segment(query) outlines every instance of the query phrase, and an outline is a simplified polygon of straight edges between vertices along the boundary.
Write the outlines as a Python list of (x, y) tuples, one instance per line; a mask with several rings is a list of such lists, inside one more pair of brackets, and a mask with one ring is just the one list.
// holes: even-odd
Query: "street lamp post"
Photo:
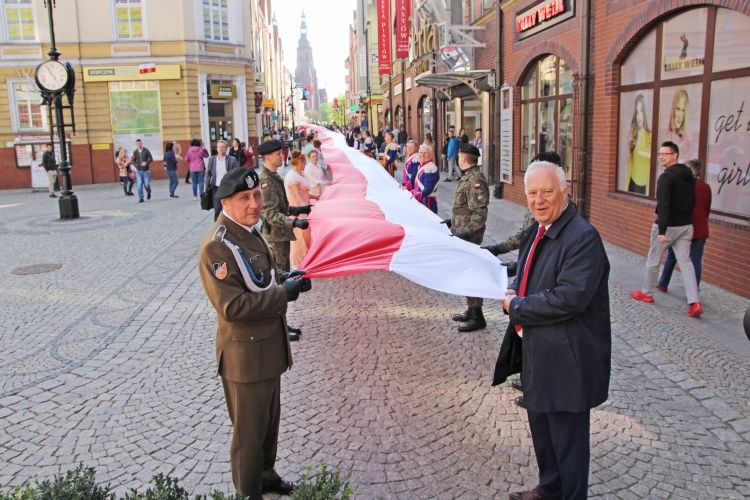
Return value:
[(305, 93), (305, 89), (303, 86), (299, 85), (292, 81), (290, 84), (290, 105), (292, 128), (292, 146), (294, 149), (294, 141), (297, 134), (295, 123), (295, 113), (296, 111), (294, 103), (294, 91), (298, 89), (303, 90), (301, 101), (306, 101), (307, 97)]
[[(54, 0), (45, 0), (44, 4), (48, 12), (48, 19), (50, 31), (51, 47), (48, 53), (49, 59), (38, 65), (36, 69), (36, 82), (41, 92), (42, 98), (42, 103), (48, 106), (54, 106), (61, 161), (59, 169), (62, 175), (62, 190), (59, 202), (60, 219), (75, 219), (80, 217), (77, 198), (72, 189), (72, 183), (70, 173), (70, 166), (66, 142), (64, 109), (69, 109), (73, 118), (73, 104), (75, 89), (75, 73), (73, 67), (68, 63), (63, 64), (59, 59), (60, 53), (56, 47), (53, 16)], [(67, 106), (63, 105), (63, 93), (69, 102)], [(50, 120), (50, 136), (53, 136), (53, 125)], [(75, 133), (75, 124), (74, 117), (71, 126)]]

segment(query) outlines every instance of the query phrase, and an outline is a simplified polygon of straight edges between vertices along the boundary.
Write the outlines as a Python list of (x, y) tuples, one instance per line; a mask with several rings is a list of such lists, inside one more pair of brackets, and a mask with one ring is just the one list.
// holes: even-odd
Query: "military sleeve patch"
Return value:
[(261, 185), (261, 189), (266, 189), (268, 187), (268, 183), (267, 182), (263, 182)]
[(482, 187), (481, 183), (476, 183), (472, 186), (476, 189), (480, 189)]
[(214, 274), (216, 278), (220, 280), (224, 280), (228, 273), (227, 264), (228, 263), (224, 262), (219, 263), (213, 263)]

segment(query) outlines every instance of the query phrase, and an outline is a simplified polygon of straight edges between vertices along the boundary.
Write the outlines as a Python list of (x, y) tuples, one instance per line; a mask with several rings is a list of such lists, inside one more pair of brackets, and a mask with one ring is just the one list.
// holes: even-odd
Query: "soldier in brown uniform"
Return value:
[[(290, 272), (290, 242), (296, 239), (293, 232), (294, 228), (306, 229), (310, 226), (307, 220), (289, 217), (310, 213), (311, 207), (307, 205), (298, 207), (290, 206), (287, 198), (283, 180), (277, 172), (283, 162), (282, 143), (277, 140), (272, 140), (262, 143), (258, 148), (258, 153), (263, 159), (264, 168), (259, 173), (263, 201), (262, 212), (263, 224), (261, 230), (262, 235), (271, 246), (279, 272)], [(289, 327), (289, 340), (298, 341), (301, 334), (300, 328)]]
[(221, 181), (217, 195), (224, 209), (201, 243), (198, 267), (203, 287), (217, 314), (216, 357), (233, 431), (230, 453), (233, 481), (236, 489), (253, 499), (260, 499), (265, 492), (288, 494), (295, 488), (293, 484), (283, 480), (274, 469), (280, 417), (280, 375), (293, 365), (287, 334), (285, 314), (288, 302), (296, 300), (299, 293), (311, 289), (310, 279), (277, 275), (273, 252), (255, 227), (260, 218), (262, 202), (258, 176), (254, 171), (242, 168), (229, 171)]
[[(468, 143), (462, 145), (459, 154), (459, 167), (462, 173), (455, 195), (452, 214), (449, 225), (453, 234), (466, 241), (480, 245), (484, 236), (488, 211), (489, 195), (489, 190), (487, 182), (477, 164), (480, 153), (476, 147)], [(467, 296), (467, 309), (464, 313), (453, 315), (452, 320), (463, 322), (458, 328), (458, 332), (469, 332), (485, 328), (486, 324), (482, 310), (483, 299)]]

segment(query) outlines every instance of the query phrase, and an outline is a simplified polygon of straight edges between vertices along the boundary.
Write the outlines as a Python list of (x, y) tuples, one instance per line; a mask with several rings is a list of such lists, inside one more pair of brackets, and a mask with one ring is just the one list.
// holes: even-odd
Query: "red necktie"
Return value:
[[(524, 267), (523, 273), (517, 295), (520, 297), (525, 297), (528, 279), (537, 247), (540, 241), (546, 232), (546, 226), (540, 225), (536, 236), (529, 251)], [(514, 326), (517, 333), (523, 328), (519, 323)]]

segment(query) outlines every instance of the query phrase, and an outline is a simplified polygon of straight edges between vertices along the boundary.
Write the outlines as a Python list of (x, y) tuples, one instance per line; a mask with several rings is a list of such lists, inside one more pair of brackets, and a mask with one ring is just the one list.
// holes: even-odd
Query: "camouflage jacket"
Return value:
[(475, 166), (464, 171), (457, 188), (454, 200), (451, 222), (451, 230), (453, 234), (460, 235), (467, 241), (477, 244), (481, 244), (485, 231), (488, 212), (489, 192), (487, 181), (479, 168)]
[(288, 216), (289, 203), (287, 198), (283, 180), (277, 173), (264, 168), (259, 171), (260, 183), (263, 201), (262, 210), (262, 218), (263, 222), (261, 230), (262, 235), (267, 241), (272, 242), (294, 241), (296, 239), (293, 233), (293, 218)]
[(507, 249), (508, 252), (519, 249), (522, 241), (522, 237), (524, 230), (536, 221), (531, 215), (530, 211), (527, 210), (525, 214), (522, 227), (515, 234), (511, 236), (502, 243)]

